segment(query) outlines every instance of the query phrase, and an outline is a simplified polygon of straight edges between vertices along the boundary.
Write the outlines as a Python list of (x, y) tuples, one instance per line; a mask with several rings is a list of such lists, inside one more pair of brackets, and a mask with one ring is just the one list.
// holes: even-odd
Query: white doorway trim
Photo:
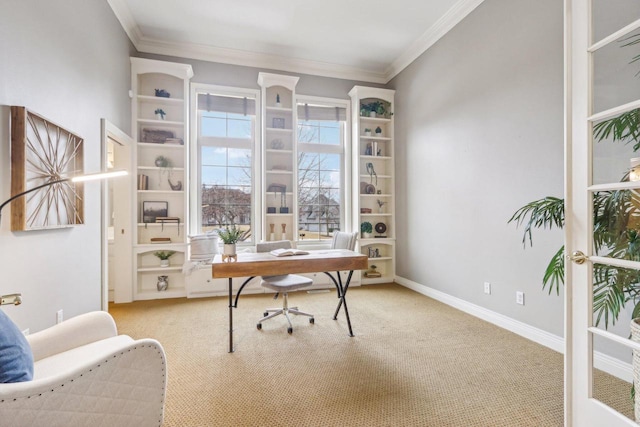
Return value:
[[(133, 281), (132, 272), (133, 265), (132, 254), (131, 196), (131, 152), (133, 144), (132, 138), (103, 117), (101, 121), (101, 167), (103, 171), (111, 168), (128, 170), (129, 174), (125, 177), (111, 181), (107, 180), (102, 182), (101, 195), (102, 206), (101, 214), (101, 309), (107, 312), (110, 299), (120, 302), (129, 302), (133, 300), (132, 285)], [(113, 240), (117, 243), (117, 252), (111, 262), (115, 262), (115, 284), (112, 299), (109, 295), (109, 230), (111, 210), (111, 203), (116, 200), (114, 220), (114, 237), (117, 233), (118, 238)], [(114, 151), (111, 160), (108, 152), (110, 143), (112, 143)], [(110, 202), (109, 194), (111, 188), (115, 196)], [(114, 160), (114, 164), (109, 163)]]

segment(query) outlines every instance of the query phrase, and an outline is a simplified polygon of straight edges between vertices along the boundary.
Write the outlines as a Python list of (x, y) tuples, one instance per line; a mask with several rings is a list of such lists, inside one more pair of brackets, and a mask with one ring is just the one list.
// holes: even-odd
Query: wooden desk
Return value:
[[(344, 306), (350, 336), (353, 336), (346, 300), (346, 295), (354, 270), (364, 270), (368, 268), (368, 261), (367, 256), (353, 251), (337, 249), (310, 251), (308, 255), (281, 257), (276, 257), (268, 253), (239, 253), (235, 262), (223, 262), (221, 255), (216, 255), (212, 265), (212, 278), (228, 278), (229, 314), (229, 352), (233, 352), (233, 308), (237, 308), (238, 299), (243, 289), (254, 277), (259, 276), (322, 272), (329, 276), (336, 287), (340, 301), (332, 319), (336, 320), (341, 307)], [(233, 298), (232, 277), (249, 277), (239, 288), (234, 302)], [(343, 284), (339, 271), (349, 271), (347, 281)], [(337, 273), (335, 278), (329, 271)]]

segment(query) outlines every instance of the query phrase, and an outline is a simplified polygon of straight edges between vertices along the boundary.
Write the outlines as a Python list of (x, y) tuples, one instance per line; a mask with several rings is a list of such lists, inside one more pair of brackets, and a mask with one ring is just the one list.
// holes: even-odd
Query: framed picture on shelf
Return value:
[(283, 118), (273, 118), (272, 125), (273, 128), (284, 129), (285, 127), (285, 119)]
[(155, 223), (157, 217), (168, 217), (168, 202), (162, 201), (143, 201), (143, 223)]

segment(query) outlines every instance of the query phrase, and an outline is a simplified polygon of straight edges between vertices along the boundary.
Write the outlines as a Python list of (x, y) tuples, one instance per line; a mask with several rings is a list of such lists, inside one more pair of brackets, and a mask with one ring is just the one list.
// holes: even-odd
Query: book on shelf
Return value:
[(150, 239), (151, 243), (171, 243), (171, 239), (167, 237), (154, 237)]
[(278, 257), (290, 256), (301, 255), (306, 255), (310, 253), (307, 251), (296, 249), (291, 248), (289, 249), (277, 249), (270, 251), (271, 254)]

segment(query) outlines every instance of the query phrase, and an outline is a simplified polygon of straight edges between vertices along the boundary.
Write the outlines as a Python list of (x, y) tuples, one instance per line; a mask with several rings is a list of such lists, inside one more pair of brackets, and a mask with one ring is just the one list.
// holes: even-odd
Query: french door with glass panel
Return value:
[[(566, 248), (571, 262), (566, 262), (566, 335), (565, 424), (572, 426), (619, 426), (636, 425), (632, 392), (634, 370), (640, 375), (640, 346), (632, 335), (632, 319), (640, 316), (640, 179), (640, 2), (636, 0), (565, 0), (566, 81), (566, 142), (567, 152), (566, 175)], [(639, 350), (634, 364), (633, 350)], [(640, 408), (640, 387), (636, 394)]]

